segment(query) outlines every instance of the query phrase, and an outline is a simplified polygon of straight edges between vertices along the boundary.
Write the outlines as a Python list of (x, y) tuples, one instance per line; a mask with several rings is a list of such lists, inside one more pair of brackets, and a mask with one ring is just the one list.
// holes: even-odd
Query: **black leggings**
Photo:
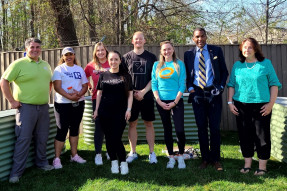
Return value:
[(238, 110), (240, 116), (236, 116), (236, 121), (239, 135), (240, 145), (242, 153), (244, 158), (249, 158), (254, 156), (254, 146), (256, 146), (257, 155), (260, 160), (266, 160), (270, 158), (271, 147), (270, 132), (270, 128), (271, 112), (268, 116), (263, 116), (260, 112), (261, 108), (265, 103), (245, 103), (234, 101), (234, 104)]
[[(179, 154), (183, 154), (184, 153), (185, 145), (185, 141), (184, 120), (184, 108), (183, 99), (180, 99), (180, 100), (176, 106), (170, 110), (165, 110), (160, 106), (157, 103), (156, 105), (162, 121), (164, 130), (164, 135), (166, 146), (168, 150), (169, 155), (174, 155), (173, 148), (173, 140), (172, 131), (171, 114), (173, 119), (177, 138), (177, 142), (179, 150)], [(175, 101), (173, 100), (162, 100), (162, 102), (169, 103)]]
[(56, 103), (55, 101), (54, 106), (57, 113), (58, 111), (60, 122), (60, 129), (58, 126), (57, 130), (57, 134), (55, 138), (57, 140), (64, 143), (69, 129), (70, 131), (70, 136), (78, 136), (79, 134), (79, 128), (83, 115), (85, 103), (84, 101), (80, 101), (78, 106), (73, 108), (72, 103)]
[(100, 125), (104, 133), (106, 141), (106, 147), (111, 160), (118, 160), (121, 162), (125, 162), (126, 160), (126, 153), (122, 140), (122, 136), (126, 125), (126, 121), (124, 117), (124, 115), (112, 115), (108, 117), (103, 117), (99, 116), (98, 118), (99, 118)]
[[(101, 127), (100, 126), (99, 120), (97, 117), (95, 120), (95, 126), (94, 139), (95, 153), (97, 154), (101, 154), (102, 150), (102, 146), (103, 142), (104, 134)], [(91, 100), (93, 101), (93, 112), (95, 111), (96, 105), (96, 99)]]

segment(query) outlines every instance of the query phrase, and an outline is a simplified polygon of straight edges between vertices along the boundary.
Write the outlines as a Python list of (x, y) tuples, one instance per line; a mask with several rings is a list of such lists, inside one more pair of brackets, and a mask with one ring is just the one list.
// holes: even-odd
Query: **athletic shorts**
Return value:
[(131, 118), (128, 120), (131, 122), (135, 121), (138, 119), (140, 111), (141, 113), (141, 118), (145, 121), (154, 121), (155, 119), (154, 104), (154, 100), (152, 99), (144, 99), (141, 101), (139, 101), (135, 99), (133, 99), (133, 103), (131, 113)]

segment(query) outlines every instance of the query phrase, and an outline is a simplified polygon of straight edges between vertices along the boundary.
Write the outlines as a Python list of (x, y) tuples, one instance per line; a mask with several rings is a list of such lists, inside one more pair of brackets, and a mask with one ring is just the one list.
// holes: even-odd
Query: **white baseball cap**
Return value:
[(65, 47), (62, 51), (62, 55), (65, 55), (67, 53), (71, 53), (75, 54), (75, 52), (73, 48), (71, 47)]

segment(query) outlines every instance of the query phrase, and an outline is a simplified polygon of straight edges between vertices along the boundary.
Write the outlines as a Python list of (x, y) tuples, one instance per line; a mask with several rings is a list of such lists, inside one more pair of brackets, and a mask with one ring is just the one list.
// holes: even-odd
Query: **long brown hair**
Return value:
[(96, 55), (97, 49), (99, 46), (103, 46), (106, 52), (106, 59), (108, 59), (108, 53), (109, 53), (107, 49), (104, 45), (103, 42), (98, 42), (97, 44), (96, 42), (93, 52), (93, 61), (95, 64), (95, 69), (98, 70), (103, 70), (102, 65), (99, 60), (99, 59)]
[(243, 40), (239, 47), (239, 52), (240, 62), (243, 63), (245, 62), (246, 57), (243, 56), (242, 51), (243, 46), (246, 41), (248, 41), (252, 43), (253, 48), (255, 52), (255, 56), (257, 60), (261, 62), (261, 60), (262, 62), (265, 58), (262, 52), (261, 48), (259, 44), (256, 40), (257, 39), (251, 38), (245, 38), (247, 39)]
[[(165, 61), (165, 58), (160, 52), (159, 59), (160, 57), (159, 62), (157, 66), (156, 73), (156, 77), (158, 73), (163, 65), (164, 65)], [(177, 62), (178, 59), (176, 55), (175, 50), (174, 51), (172, 57), (174, 66), (177, 73), (178, 75), (180, 71), (179, 66)], [(160, 45), (161, 49), (163, 45), (166, 44), (170, 44), (172, 46), (173, 50), (174, 48), (173, 44), (169, 41), (164, 41), (160, 43)]]

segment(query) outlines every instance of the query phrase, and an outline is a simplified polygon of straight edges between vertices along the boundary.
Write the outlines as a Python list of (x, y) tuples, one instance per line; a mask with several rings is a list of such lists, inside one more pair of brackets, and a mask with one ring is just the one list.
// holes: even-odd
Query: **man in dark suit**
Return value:
[[(210, 164), (214, 165), (215, 169), (219, 171), (223, 171), (223, 167), (220, 161), (220, 125), (222, 106), (222, 100), (221, 95), (224, 89), (228, 75), (228, 71), (225, 62), (222, 50), (220, 47), (206, 44), (207, 37), (205, 29), (201, 28), (196, 28), (193, 34), (193, 40), (197, 46), (185, 52), (184, 57), (184, 61), (186, 66), (187, 80), (186, 78), (187, 88), (190, 93), (188, 101), (192, 103), (197, 126), (198, 126), (198, 134), (201, 154), (202, 156), (202, 162), (199, 168), (204, 169)], [(210, 138), (208, 134), (208, 126), (210, 131)]]

